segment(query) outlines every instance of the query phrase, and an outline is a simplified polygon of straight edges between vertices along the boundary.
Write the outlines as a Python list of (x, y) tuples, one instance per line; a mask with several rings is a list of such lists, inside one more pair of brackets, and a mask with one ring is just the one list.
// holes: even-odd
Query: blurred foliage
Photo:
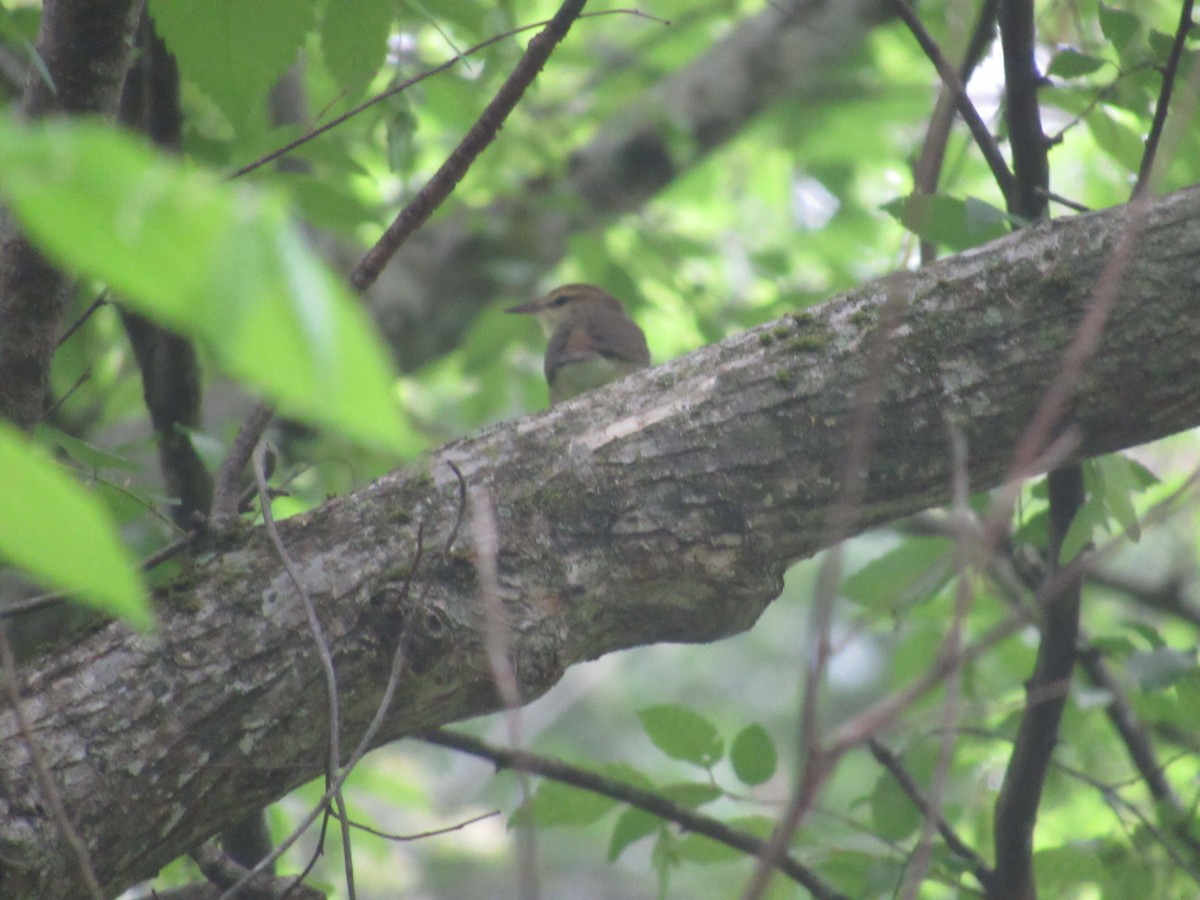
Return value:
[[(100, 282), (121, 286), (131, 302), (199, 340), (207, 365), (207, 424), (193, 438), (215, 465), (249, 405), (238, 389), (266, 391), (311, 426), (283, 425), (280, 516), (311, 507), (467, 431), (544, 406), (540, 335), (500, 309), (527, 297), (493, 296), (454, 351), (380, 389), (374, 336), (332, 339), (324, 321), (359, 335), (356, 307), (311, 260), (290, 218), (359, 253), (437, 168), (508, 74), (533, 31), (498, 41), (293, 152), (301, 166), (259, 168), (233, 188), (216, 184), (224, 176), (373, 95), (500, 33), (552, 15), (554, 3), (469, 0), (150, 0), (149, 7), (182, 68), (186, 119), (183, 161), (171, 165), (108, 134), (18, 131), (5, 124), (6, 198), (42, 227), (47, 244), (87, 276), (74, 315), (91, 303)], [(936, 197), (912, 199), (912, 174), (939, 83), (906, 29), (894, 22), (875, 27), (864, 47), (827, 74), (820, 96), (777, 103), (643, 207), (600, 230), (574, 234), (567, 257), (541, 282), (598, 281), (628, 301), (659, 362), (916, 261), (916, 234), (954, 252), (1005, 232), (1003, 201), (963, 127), (954, 127)], [(811, 647), (807, 619), (819, 559), (790, 571), (785, 592), (749, 634), (710, 647), (650, 647), (573, 668), (553, 692), (521, 712), (532, 748), (649, 788), (763, 837), (797, 776), (799, 700)], [(738, 896), (753, 862), (641, 811), (543, 781), (523, 803), (515, 778), (481, 763), (408, 742), (372, 755), (349, 782), (351, 815), (389, 832), (426, 832), (498, 808), (506, 814), (418, 842), (354, 834), (360, 896), (496, 897), (515, 893), (509, 814), (536, 827), (544, 894), (563, 897)], [(1194, 606), (1199, 515), (1190, 479), (1198, 458), (1194, 434), (1088, 464), (1089, 503), (1070, 533), (1064, 557), (1094, 541), (1108, 553), (1104, 575), (1085, 594), (1086, 641), (1106, 660), (1157, 743), (1165, 775), (1189, 811), (1197, 804), (1200, 686)], [(650, 0), (640, 11), (581, 19), (446, 208), (481, 210), (527, 191), (531, 179), (562, 177), (569, 156), (605, 121), (764, 7), (746, 0)], [(1059, 0), (1038, 4), (1039, 49), (1054, 193), (1094, 210), (1126, 201), (1138, 168), (1178, 14), (1178, 2)], [(1151, 800), (1103, 711), (1109, 696), (1080, 677), (1074, 688), (1036, 834), (1037, 871), (1045, 897), (1195, 897), (1197, 860), (1170, 835), (1169, 815)], [(960, 579), (953, 541), (912, 521), (849, 541), (821, 723), (832, 725), (926, 674), (953, 616)], [(136, 367), (114, 310), (103, 306), (63, 345), (54, 362), (55, 428), (44, 436), (141, 552), (169, 540)], [(941, 812), (965, 841), (989, 858), (992, 812), (1032, 663), (1036, 636), (1026, 632), (1001, 643), (963, 669), (954, 719), (943, 688), (917, 703), (885, 737), (919, 785), (929, 785), (939, 767), (947, 721), (953, 737), (941, 780)], [(897, 785), (864, 751), (841, 759), (793, 851), (849, 897), (890, 897), (900, 891), (922, 820)], [(1182, 59), (1156, 186), (1162, 193), (1200, 181), (1197, 39)], [(968, 640), (1032, 597), (989, 577), (969, 575)], [(1045, 538), (1045, 489), (1026, 485), (1013, 527), (1011, 560), (1037, 566)], [(952, 59), (961, 55), (976, 5), (922, 2), (921, 17)], [(930, 873), (915, 897), (973, 896), (966, 865), (935, 841)], [(994, 49), (972, 79), (971, 94), (992, 131), (1001, 135), (1002, 66)], [(278, 125), (269, 114), (269, 91), (297, 61), (308, 120)], [(51, 161), (92, 207), (138, 233), (98, 228), (66, 193), (44, 206)], [(0, 35), (11, 49), (30, 46), (34, 7), (0, 8)], [(273, 807), (271, 824), (280, 836), (321, 794), (313, 783)], [(264, 316), (253, 350), (228, 341), (232, 310)], [(317, 878), (339, 897), (340, 849), (328, 842)], [(365, 366), (363, 397), (327, 373)], [(166, 205), (130, 210), (121, 201), (152, 187)], [(310, 835), (285, 860), (298, 870), (315, 848)], [(489, 719), (469, 726), (503, 743), (504, 726)], [(183, 862), (162, 875), (159, 887), (192, 877)], [(768, 897), (804, 896), (777, 877)]]

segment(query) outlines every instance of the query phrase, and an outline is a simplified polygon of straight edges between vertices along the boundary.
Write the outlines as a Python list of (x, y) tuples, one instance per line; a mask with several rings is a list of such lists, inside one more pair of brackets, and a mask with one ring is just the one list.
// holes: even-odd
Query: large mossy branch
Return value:
[[(1112, 249), (1134, 217), (1120, 208), (1036, 227), (918, 272), (896, 275), (540, 413), (446, 446), (419, 464), (281, 524), (282, 535), (317, 605), (336, 659), (343, 714), (343, 746), (352, 746), (376, 709), (398, 643), (406, 661), (381, 742), (495, 708), (468, 515), (450, 552), (442, 550), (460, 515), (460, 479), (497, 514), (499, 585), (513, 666), (528, 698), (545, 691), (573, 663), (623, 648), (660, 641), (710, 641), (749, 627), (779, 591), (783, 570), (828, 542), (830, 508), (840, 497), (848, 431), (870, 365), (863, 348), (877, 347), (882, 390), (856, 531), (940, 503), (949, 495), (951, 422), (966, 436), (973, 487), (995, 487), (1011, 469), (1014, 447), (1060, 365)], [(222, 826), (323, 771), (326, 705), (317, 656), (300, 603), (261, 530), (234, 530), (201, 551), (187, 573), (160, 594), (161, 628), (139, 637), (116, 625), (26, 669), (21, 688), (40, 748), (89, 846), (100, 877), (113, 892), (148, 875)], [(1099, 347), (1074, 385), (1070, 407), (1078, 458), (1137, 444), (1200, 424), (1200, 268), (1200, 188), (1155, 201), (1140, 216), (1137, 245)], [(11, 709), (0, 714), (0, 896), (80, 896), (77, 874), (47, 814)], [(888, 340), (874, 339), (887, 303), (900, 312)]]

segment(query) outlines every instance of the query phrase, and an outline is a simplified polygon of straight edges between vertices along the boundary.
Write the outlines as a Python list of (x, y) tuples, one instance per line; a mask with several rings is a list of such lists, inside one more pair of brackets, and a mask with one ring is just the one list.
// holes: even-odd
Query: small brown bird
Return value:
[(537, 300), (509, 308), (507, 312), (532, 314), (537, 318), (549, 340), (544, 359), (544, 372), (549, 386), (551, 405), (572, 398), (583, 392), (623, 377), (650, 364), (650, 356), (643, 331), (629, 317), (621, 302), (600, 288), (585, 284), (568, 284), (556, 288)]

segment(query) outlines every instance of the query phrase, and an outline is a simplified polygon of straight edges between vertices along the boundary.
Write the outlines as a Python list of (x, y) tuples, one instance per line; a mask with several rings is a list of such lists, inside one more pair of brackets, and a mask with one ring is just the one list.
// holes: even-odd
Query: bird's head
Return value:
[(568, 284), (555, 288), (536, 300), (508, 308), (507, 312), (513, 313), (532, 314), (537, 318), (546, 335), (550, 336), (562, 325), (576, 321), (581, 321), (596, 313), (615, 314), (625, 316), (626, 312), (621, 302), (602, 289), (589, 284)]

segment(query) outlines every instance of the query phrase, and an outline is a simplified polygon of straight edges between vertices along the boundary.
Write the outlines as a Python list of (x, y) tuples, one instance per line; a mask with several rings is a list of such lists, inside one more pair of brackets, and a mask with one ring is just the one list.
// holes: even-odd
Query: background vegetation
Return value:
[[(315, 506), (458, 436), (544, 407), (540, 334), (501, 310), (561, 281), (594, 281), (626, 300), (660, 362), (941, 253), (964, 251), (1020, 225), (961, 121), (948, 132), (934, 200), (906, 204), (935, 119), (939, 76), (890, 3), (845, 4), (846, 22), (801, 25), (832, 28), (828, 58), (740, 59), (755, 81), (785, 86), (760, 98), (709, 96), (718, 138), (698, 141), (692, 107), (647, 112), (646, 100), (676, 80), (729, 64), (717, 52), (753, 21), (797, 15), (789, 3), (651, 1), (632, 10), (588, 8), (491, 144), (406, 252), (359, 301), (347, 286), (351, 270), (401, 206), (432, 176), (512, 71), (533, 31), (505, 36), (226, 186), (223, 179), (354, 106), (483, 42), (554, 14), (554, 3), (151, 0), (147, 9), (179, 67), (183, 117), (178, 148), (115, 135), (107, 125), (2, 123), (0, 190), (40, 248), (82, 276), (65, 321), (80, 325), (53, 355), (50, 410), (34, 435), (118, 526), (129, 556), (154, 553), (188, 527), (154, 463), (159, 450), (136, 357), (115, 299), (195, 341), (204, 413), (182, 431), (214, 472), (257, 394), (279, 402), (276, 519)], [(1067, 536), (1066, 559), (1092, 538), (1106, 551), (1084, 587), (1082, 656), (1101, 662), (1073, 684), (1037, 821), (1035, 871), (1043, 897), (1194, 897), (1200, 880), (1200, 848), (1195, 827), (1200, 680), (1196, 665), (1197, 442), (1190, 432), (1085, 466), (1088, 500)], [(751, 834), (767, 837), (799, 774), (801, 704), (815, 639), (809, 616), (822, 558), (792, 568), (784, 592), (749, 633), (713, 646), (649, 646), (574, 667), (548, 695), (520, 712), (526, 748), (651, 790)], [(370, 755), (348, 782), (350, 816), (388, 833), (423, 833), (499, 809), (500, 814), (421, 841), (354, 833), (358, 896), (517, 896), (517, 834), (532, 826), (542, 895), (568, 897), (738, 897), (755, 865), (746, 855), (616, 801), (539, 779), (530, 805), (515, 777), (469, 755), (410, 740)], [(948, 832), (990, 861), (994, 809), (1036, 655), (1033, 626), (964, 666), (953, 688), (932, 692), (868, 749), (842, 756), (792, 845), (796, 856), (846, 897), (982, 896), (975, 857), (930, 829), (896, 772), (935, 795)], [(1036, 5), (1037, 60), (1048, 77), (1039, 92), (1055, 196), (1092, 210), (1127, 202), (1140, 171), (1180, 20), (1180, 3), (1065, 0)], [(819, 719), (830, 727), (923, 675), (955, 614), (960, 578), (945, 515), (929, 514), (847, 541)], [(55, 506), (34, 493), (0, 500), (0, 515), (56, 555), (47, 563), (10, 533), (2, 552), (55, 587), (83, 588), (106, 609), (145, 619), (114, 550), (82, 555), (78, 576), (61, 563)], [(969, 582), (975, 596), (964, 628), (978, 634), (1014, 603), (1029, 604), (1046, 561), (1047, 499), (1042, 480), (1025, 485), (1002, 554)], [(969, 93), (988, 128), (1006, 148), (1005, 76), (986, 3), (921, 2), (917, 14), (949, 60), (977, 57)], [(1160, 194), (1200, 182), (1196, 28), (1184, 42), (1152, 188)], [(644, 117), (671, 152), (632, 160), (646, 181), (583, 180), (610, 135)], [(7, 72), (44, 71), (32, 50), (41, 7), (11, 3), (0, 14)], [(314, 783), (269, 809), (272, 832), (280, 839), (323, 790)], [(1115, 707), (1149, 745), (1166, 793), (1132, 759)], [(328, 841), (310, 882), (344, 897), (337, 841)], [(509, 735), (500, 716), (462, 728), (503, 748)], [(303, 869), (319, 840), (314, 831), (283, 858), (282, 871)], [(186, 859), (160, 875), (158, 890), (196, 878)], [(776, 876), (769, 897), (807, 896), (804, 889)], [(22, 441), (4, 432), (14, 463), (25, 466)], [(152, 586), (179, 572), (176, 562), (147, 575)]]

